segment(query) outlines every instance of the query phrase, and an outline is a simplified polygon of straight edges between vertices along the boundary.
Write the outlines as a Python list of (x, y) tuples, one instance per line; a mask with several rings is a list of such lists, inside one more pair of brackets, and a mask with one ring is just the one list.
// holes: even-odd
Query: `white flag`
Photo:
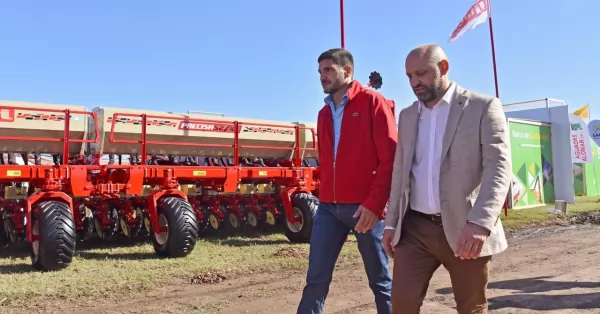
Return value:
[(574, 163), (593, 163), (593, 157), (591, 148), (591, 144), (589, 131), (585, 121), (581, 118), (572, 114), (569, 114), (570, 126), (571, 143), (572, 161)]
[(485, 23), (489, 16), (489, 0), (476, 0), (476, 3), (472, 6), (452, 33), (449, 38), (448, 43), (455, 41), (457, 39), (480, 24)]

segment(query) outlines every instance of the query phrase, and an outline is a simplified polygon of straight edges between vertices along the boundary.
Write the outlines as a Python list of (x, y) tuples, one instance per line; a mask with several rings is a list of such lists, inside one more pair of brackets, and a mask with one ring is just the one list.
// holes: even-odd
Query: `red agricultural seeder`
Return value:
[(99, 237), (107, 239), (118, 233), (128, 237), (149, 233), (157, 254), (162, 256), (183, 257), (193, 250), (199, 236), (205, 231), (248, 227), (273, 226), (282, 221), (289, 241), (306, 243), (310, 238), (312, 218), (318, 204), (315, 194), (318, 188), (318, 168), (315, 127), (307, 123), (288, 123), (201, 116), (100, 107), (88, 112), (82, 107), (6, 102), (0, 102), (0, 144), (3, 152), (0, 159), (0, 183), (2, 187), (0, 241), (6, 245), (23, 239), (31, 243), (32, 264), (38, 270), (55, 270), (67, 267), (71, 263), (78, 238), (86, 238), (95, 230)]
[[(297, 122), (285, 123), (270, 121), (216, 117), (103, 107), (98, 107), (89, 112), (84, 107), (0, 101), (0, 192), (0, 248), (24, 240), (30, 243), (32, 264), (37, 270), (57, 270), (70, 266), (78, 240), (88, 238), (94, 232), (104, 240), (119, 234), (125, 236), (150, 235), (156, 253), (161, 256), (180, 257), (188, 255), (194, 248), (197, 240), (204, 232), (243, 228), (273, 227), (283, 223), (286, 235), (291, 242), (309, 242), (312, 228), (312, 219), (318, 207), (319, 164), (317, 158), (315, 124)], [(383, 84), (380, 73), (372, 72), (368, 86), (377, 89)], [(388, 100), (393, 111), (395, 102)]]

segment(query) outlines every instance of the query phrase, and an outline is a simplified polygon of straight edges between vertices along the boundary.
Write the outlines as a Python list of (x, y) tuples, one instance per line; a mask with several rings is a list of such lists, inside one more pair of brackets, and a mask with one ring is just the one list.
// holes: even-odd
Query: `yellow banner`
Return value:
[(588, 119), (589, 117), (589, 104), (586, 104), (579, 109), (573, 112), (573, 115), (575, 115), (583, 119)]

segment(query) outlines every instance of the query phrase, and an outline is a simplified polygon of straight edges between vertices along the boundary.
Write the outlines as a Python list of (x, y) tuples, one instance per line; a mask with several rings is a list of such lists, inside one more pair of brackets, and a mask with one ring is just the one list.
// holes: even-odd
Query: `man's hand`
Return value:
[(474, 259), (478, 257), (481, 252), (482, 247), (485, 242), (489, 236), (490, 231), (483, 227), (473, 223), (468, 222), (462, 229), (457, 248), (455, 252), (455, 256), (461, 259)]
[(353, 216), (354, 219), (360, 216), (360, 218), (355, 227), (355, 231), (359, 233), (365, 233), (372, 229), (378, 220), (378, 216), (368, 209), (361, 205), (358, 209)]
[(384, 249), (384, 250), (389, 257), (392, 258), (394, 257), (394, 252), (395, 250), (393, 244), (392, 245), (395, 232), (395, 230), (392, 230), (388, 229), (384, 231), (382, 242)]

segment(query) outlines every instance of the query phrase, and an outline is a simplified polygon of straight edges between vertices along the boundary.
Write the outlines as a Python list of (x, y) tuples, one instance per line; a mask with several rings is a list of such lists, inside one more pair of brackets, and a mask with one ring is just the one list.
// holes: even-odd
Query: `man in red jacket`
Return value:
[(353, 56), (345, 49), (331, 49), (321, 54), (318, 59), (320, 78), (324, 91), (328, 95), (325, 99), (326, 105), (319, 111), (317, 127), (320, 173), (319, 198), (320, 203), (314, 219), (310, 245), (309, 265), (306, 284), (298, 309), (298, 314), (322, 313), (337, 259), (348, 234), (352, 229), (356, 235), (359, 250), (362, 256), (370, 287), (374, 294), (378, 314), (391, 314), (391, 279), (387, 258), (382, 245), (382, 237), (384, 229), (383, 219), (390, 192), (392, 170), (397, 138), (396, 122), (393, 112), (383, 96), (373, 90), (364, 87), (353, 78)]

